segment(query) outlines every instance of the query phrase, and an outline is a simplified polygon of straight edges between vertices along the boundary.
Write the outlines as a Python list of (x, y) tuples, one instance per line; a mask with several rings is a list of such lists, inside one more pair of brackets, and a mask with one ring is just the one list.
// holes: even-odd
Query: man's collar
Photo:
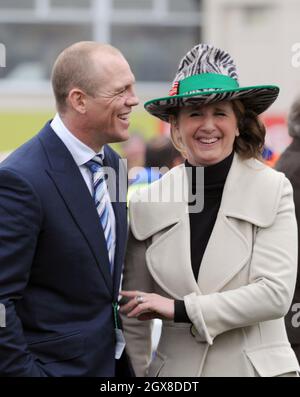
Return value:
[(102, 159), (104, 159), (104, 147), (97, 153), (92, 149), (81, 141), (66, 127), (61, 118), (59, 114), (57, 113), (51, 123), (51, 127), (57, 135), (63, 142), (72, 155), (75, 161), (78, 166), (84, 165), (85, 163), (89, 161), (97, 155), (101, 154)]

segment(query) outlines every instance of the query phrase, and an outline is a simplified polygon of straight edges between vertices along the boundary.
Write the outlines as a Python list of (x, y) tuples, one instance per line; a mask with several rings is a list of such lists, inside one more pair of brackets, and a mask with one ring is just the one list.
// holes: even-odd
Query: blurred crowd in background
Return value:
[[(76, 41), (91, 40), (110, 43), (120, 49), (129, 61), (137, 81), (137, 93), (140, 99), (140, 105), (132, 115), (131, 132), (147, 142), (157, 136), (168, 135), (168, 127), (144, 112), (142, 103), (155, 96), (163, 96), (168, 93), (181, 54), (199, 42), (211, 43), (228, 51), (234, 58), (239, 66), (240, 82), (246, 85), (254, 81), (280, 85), (281, 91), (278, 100), (263, 117), (267, 130), (266, 148), (264, 154), (265, 160), (272, 166), (291, 141), (287, 131), (287, 116), (290, 106), (299, 93), (300, 75), (297, 61), (296, 45), (300, 40), (300, 28), (297, 17), (300, 11), (300, 2), (273, 0), (184, 0), (0, 0), (0, 42), (4, 59), (0, 60), (0, 160), (9, 152), (22, 144), (39, 130), (42, 123), (53, 117), (55, 110), (49, 78), (53, 61), (61, 50)], [(281, 28), (277, 29), (279, 19)]]

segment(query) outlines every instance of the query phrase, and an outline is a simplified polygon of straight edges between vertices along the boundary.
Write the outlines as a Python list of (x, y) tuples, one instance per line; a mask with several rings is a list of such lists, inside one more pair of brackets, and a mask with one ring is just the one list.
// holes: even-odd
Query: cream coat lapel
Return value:
[[(159, 286), (171, 296), (177, 299), (183, 299), (184, 296), (192, 292), (199, 294), (201, 293), (194, 277), (191, 265), (190, 250), (190, 230), (188, 208), (188, 187), (187, 178), (184, 164), (174, 168), (160, 180), (153, 183), (149, 187), (138, 192), (131, 203), (130, 208), (130, 221), (132, 232), (138, 240), (144, 240), (154, 235), (152, 243), (148, 249), (146, 255), (148, 268), (152, 276)], [(157, 200), (159, 197), (159, 202), (152, 202)]]
[[(281, 189), (278, 189), (278, 183), (273, 183), (274, 179), (266, 176), (267, 172), (275, 177), (279, 177), (277, 173), (271, 173), (269, 168), (257, 160), (252, 159), (243, 161), (236, 153), (224, 187), (221, 204), (214, 228), (207, 246), (201, 265), (198, 280), (199, 287), (204, 294), (220, 291), (246, 264), (250, 259), (252, 252), (252, 229), (253, 225), (260, 227), (267, 227), (274, 221), (276, 213), (274, 208), (277, 208)], [(278, 192), (274, 191), (276, 188)]]

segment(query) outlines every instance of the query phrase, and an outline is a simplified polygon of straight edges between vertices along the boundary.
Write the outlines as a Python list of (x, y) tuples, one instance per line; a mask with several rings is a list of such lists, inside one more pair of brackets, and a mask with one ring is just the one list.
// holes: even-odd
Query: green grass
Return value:
[(22, 144), (29, 139), (39, 131), (48, 119), (51, 118), (51, 113), (43, 112), (44, 113), (36, 112), (29, 113), (17, 112), (7, 112), (3, 113), (0, 113), (0, 151), (10, 151), (14, 149)]
[[(53, 113), (49, 112), (29, 112), (16, 111), (12, 112), (0, 112), (0, 152), (4, 152), (13, 150), (25, 142), (32, 137), (43, 127), (47, 120), (51, 119), (53, 117)], [(149, 115), (144, 111), (137, 111), (132, 113), (130, 131), (132, 132), (139, 133), (148, 139), (156, 135), (159, 127), (158, 121), (153, 117)], [(113, 145), (114, 146), (118, 151), (118, 145)]]

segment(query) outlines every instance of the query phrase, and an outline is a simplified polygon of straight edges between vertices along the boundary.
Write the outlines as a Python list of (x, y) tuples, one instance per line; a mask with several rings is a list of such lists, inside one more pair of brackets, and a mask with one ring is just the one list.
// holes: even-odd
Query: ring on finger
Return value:
[(139, 304), (144, 302), (145, 301), (143, 296), (139, 295), (137, 295), (136, 298), (137, 303)]

